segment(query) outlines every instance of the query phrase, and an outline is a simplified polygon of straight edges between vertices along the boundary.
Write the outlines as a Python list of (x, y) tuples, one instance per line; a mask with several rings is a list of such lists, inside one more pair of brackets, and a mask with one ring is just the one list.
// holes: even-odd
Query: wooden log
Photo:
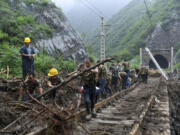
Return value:
[(78, 72), (77, 70), (73, 72), (72, 72), (65, 76), (67, 77), (71, 76)]
[(49, 94), (63, 86), (75, 79), (87, 72), (93, 69), (94, 69), (102, 64), (106, 63), (107, 62), (111, 62), (109, 61), (113, 60), (113, 58), (109, 58), (105, 60), (104, 60), (101, 62), (93, 66), (92, 67), (85, 70), (81, 72), (76, 75), (72, 76), (68, 79), (63, 81), (63, 82), (56, 86), (48, 90), (36, 98), (39, 99), (40, 99), (40, 98), (45, 96)]
[(1, 69), (0, 75), (1, 74), (3, 74), (8, 71), (6, 70)]

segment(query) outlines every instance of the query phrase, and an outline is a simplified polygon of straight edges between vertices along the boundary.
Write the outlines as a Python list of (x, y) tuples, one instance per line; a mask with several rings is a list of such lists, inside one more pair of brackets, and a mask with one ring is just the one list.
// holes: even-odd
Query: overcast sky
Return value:
[(77, 0), (51, 0), (56, 3), (56, 5), (61, 7), (64, 11), (65, 12), (67, 12), (72, 9), (75, 3), (75, 1), (79, 1)]

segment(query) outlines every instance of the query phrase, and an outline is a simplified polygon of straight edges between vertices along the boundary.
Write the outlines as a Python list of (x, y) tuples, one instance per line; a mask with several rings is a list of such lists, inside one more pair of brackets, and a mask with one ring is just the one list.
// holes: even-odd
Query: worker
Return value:
[(37, 89), (38, 89), (40, 95), (41, 94), (43, 93), (43, 90), (41, 86), (41, 85), (38, 80), (35, 79), (35, 75), (34, 73), (30, 73), (28, 77), (28, 80), (27, 80), (21, 84), (20, 92), (19, 93), (19, 97), (18, 101), (23, 101), (21, 100), (25, 101), (30, 100), (30, 97), (28, 96), (29, 95), (23, 92), (27, 90), (31, 95), (34, 94), (34, 90)]
[[(48, 87), (50, 87), (51, 88), (58, 85), (59, 84), (63, 81), (58, 75), (59, 74), (57, 69), (56, 68), (52, 68), (52, 70), (51, 68), (48, 74), (49, 78), (48, 79), (48, 83), (47, 81)], [(53, 97), (54, 99), (56, 95), (56, 91), (54, 91), (53, 93)]]
[(27, 37), (27, 38), (24, 39), (25, 44), (20, 50), (20, 51), (22, 58), (22, 67), (23, 79), (25, 80), (27, 75), (30, 73), (34, 73), (34, 59), (35, 53), (34, 48), (30, 46), (31, 39)]
[[(100, 90), (101, 90), (102, 98), (106, 98), (106, 93), (107, 95), (105, 87), (106, 86), (107, 78), (107, 70), (104, 65), (105, 64), (101, 64), (98, 68), (98, 78)], [(98, 64), (100, 61), (97, 61)]]
[(120, 71), (121, 73), (122, 69), (120, 61), (117, 61), (117, 67), (119, 73)]
[(122, 89), (127, 89), (128, 87), (128, 74), (125, 72), (120, 72), (119, 75), (120, 80), (122, 83)]
[(117, 67), (113, 64), (112, 64), (109, 70), (110, 70), (112, 75), (111, 86), (114, 91), (117, 91), (118, 87), (117, 88), (118, 82), (118, 72)]
[[(79, 109), (81, 103), (81, 99), (82, 95), (84, 92), (84, 87), (83, 86), (81, 87), (77, 87), (76, 90), (77, 94), (76, 95), (77, 99), (78, 97), (77, 102), (77, 108)], [(95, 94), (96, 92), (95, 97), (95, 105), (98, 101), (98, 99), (101, 92), (99, 87), (96, 87), (96, 91)]]
[(106, 85), (105, 87), (106, 91), (108, 91), (111, 97), (112, 93), (111, 82), (112, 79), (110, 71), (107, 71)]
[[(89, 71), (84, 73), (82, 76), (83, 85), (84, 91), (84, 96), (86, 108), (88, 115), (86, 117), (87, 120), (91, 119), (92, 116), (95, 117), (96, 113), (94, 109), (95, 102), (96, 92), (96, 75), (98, 72), (98, 70), (94, 69), (93, 69)], [(92, 58), (87, 58), (85, 61), (85, 68), (87, 68), (87, 69), (91, 67), (93, 62)]]
[(128, 76), (130, 73), (129, 66), (130, 68), (130, 66), (126, 59), (125, 59), (122, 65), (123, 65), (124, 71), (125, 72), (126, 72)]
[(76, 108), (78, 109), (76, 110), (79, 110), (81, 103), (82, 96), (84, 89), (82, 85), (81, 87), (77, 87), (76, 90), (77, 104)]
[(139, 72), (139, 75), (142, 81), (142, 82), (147, 83), (148, 83), (148, 72), (149, 72), (147, 67), (142, 64)]

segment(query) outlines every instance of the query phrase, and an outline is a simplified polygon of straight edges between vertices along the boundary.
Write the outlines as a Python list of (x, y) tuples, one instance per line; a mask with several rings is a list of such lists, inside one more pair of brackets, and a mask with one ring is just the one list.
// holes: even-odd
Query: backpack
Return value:
[(118, 77), (118, 69), (114, 67), (112, 69), (112, 77)]

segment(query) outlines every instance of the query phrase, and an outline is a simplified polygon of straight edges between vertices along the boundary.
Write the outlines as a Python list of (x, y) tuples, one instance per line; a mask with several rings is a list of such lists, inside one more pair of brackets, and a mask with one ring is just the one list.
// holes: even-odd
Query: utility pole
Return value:
[(171, 67), (170, 65), (171, 69), (171, 73), (173, 73), (173, 69), (174, 59), (174, 50), (172, 46), (171, 48)]
[(140, 68), (142, 64), (142, 55), (143, 51), (142, 53), (142, 48), (140, 48)]
[(101, 62), (103, 59), (104, 61), (106, 57), (105, 54), (105, 39), (104, 26), (104, 17), (101, 17), (101, 38), (100, 51), (100, 58)]

